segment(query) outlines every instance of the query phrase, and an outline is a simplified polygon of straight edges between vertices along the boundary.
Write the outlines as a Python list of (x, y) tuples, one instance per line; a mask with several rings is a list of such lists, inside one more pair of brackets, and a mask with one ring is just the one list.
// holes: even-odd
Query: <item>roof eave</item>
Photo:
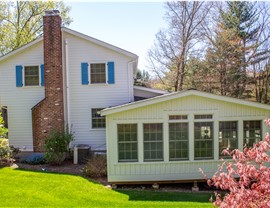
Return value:
[(111, 50), (115, 51), (124, 55), (132, 58), (133, 59), (138, 59), (138, 56), (135, 54), (131, 52), (130, 52), (118, 47), (105, 42), (92, 37), (76, 31), (69, 28), (63, 27), (62, 26), (62, 31), (69, 33), (75, 36), (77, 36), (81, 38), (92, 42), (98, 45), (100, 45)]
[(180, 98), (191, 95), (194, 95), (222, 101), (238, 104), (247, 106), (252, 107), (268, 110), (270, 111), (270, 105), (258, 103), (250, 101), (242, 100), (240, 99), (223, 96), (199, 91), (195, 90), (187, 90), (185, 91), (177, 92), (163, 95), (152, 98), (131, 103), (113, 107), (102, 110), (101, 113), (102, 116), (116, 113), (129, 110), (136, 108), (142, 107), (166, 101), (173, 99)]

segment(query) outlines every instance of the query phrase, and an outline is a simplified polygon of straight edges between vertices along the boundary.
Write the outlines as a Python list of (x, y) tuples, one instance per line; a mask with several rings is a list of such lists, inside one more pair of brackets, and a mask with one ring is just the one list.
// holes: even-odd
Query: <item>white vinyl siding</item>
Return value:
[[(86, 144), (90, 145), (92, 149), (99, 149), (106, 150), (106, 128), (92, 128), (91, 109), (100, 108), (101, 106), (105, 108), (131, 102), (131, 94), (130, 90), (134, 90), (129, 85), (129, 80), (132, 80), (132, 74), (129, 74), (128, 67), (128, 63), (133, 59), (131, 58), (78, 37), (64, 31), (63, 36), (63, 41), (67, 40), (67, 46), (66, 46), (68, 53), (63, 55), (64, 61), (68, 63), (69, 79), (69, 99), (70, 125), (72, 125), (72, 129), (75, 133), (75, 139), (72, 143), (72, 145), (81, 144)], [(91, 64), (106, 63), (106, 74), (107, 72), (107, 62), (112, 61), (114, 62), (115, 84), (91, 84), (90, 66)], [(81, 63), (89, 63), (89, 85), (81, 85)], [(65, 57), (67, 54), (67, 60)]]
[(38, 42), (30, 47), (22, 53), (16, 54), (4, 61), (0, 62), (0, 106), (7, 106), (8, 111), (9, 133), (9, 144), (19, 148), (23, 151), (33, 151), (32, 124), (32, 115), (31, 108), (39, 102), (45, 97), (45, 93), (44, 88), (38, 87), (22, 87), (20, 88), (16, 87), (16, 76), (15, 69), (16, 65), (27, 66), (40, 66), (40, 64), (44, 62), (43, 59), (43, 46), (42, 42)]

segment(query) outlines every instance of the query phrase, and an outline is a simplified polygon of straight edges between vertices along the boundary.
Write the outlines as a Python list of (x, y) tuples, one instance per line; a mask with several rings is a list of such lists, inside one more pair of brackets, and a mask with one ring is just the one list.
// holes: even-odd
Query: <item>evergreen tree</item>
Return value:
[(262, 60), (266, 52), (258, 52), (257, 49), (259, 44), (258, 39), (258, 32), (260, 28), (256, 22), (258, 19), (258, 13), (256, 7), (256, 3), (252, 2), (238, 1), (234, 1), (230, 2), (225, 2), (227, 6), (225, 10), (220, 10), (220, 20), (216, 30), (215, 38), (211, 42), (211, 46), (207, 54), (207, 61), (211, 67), (215, 69), (218, 75), (220, 83), (220, 94), (241, 98), (248, 98), (250, 93), (247, 89), (248, 79), (247, 71), (252, 63), (255, 63)]

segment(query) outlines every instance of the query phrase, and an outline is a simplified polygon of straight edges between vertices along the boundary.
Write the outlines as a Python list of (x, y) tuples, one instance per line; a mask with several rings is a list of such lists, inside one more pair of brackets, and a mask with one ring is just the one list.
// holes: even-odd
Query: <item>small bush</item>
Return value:
[(87, 176), (95, 178), (104, 177), (108, 176), (107, 175), (107, 164), (106, 155), (99, 155), (101, 154), (93, 156), (91, 159), (89, 159), (87, 163), (83, 169), (83, 173)]
[(48, 138), (45, 139), (45, 159), (47, 163), (58, 165), (61, 165), (65, 159), (68, 151), (68, 146), (73, 139), (74, 137), (72, 132), (68, 130), (64, 131), (53, 131), (49, 134)]
[(42, 153), (34, 153), (26, 157), (21, 158), (20, 162), (29, 164), (34, 165), (43, 164), (45, 163), (44, 154)]
[(0, 142), (0, 164), (7, 164), (12, 163), (12, 151), (10, 147), (9, 148), (8, 140), (6, 139), (1, 139)]
[(1, 114), (1, 111), (0, 113), (0, 138), (7, 138), (8, 130), (8, 129), (4, 127), (4, 122), (3, 118)]
[(12, 152), (12, 157), (15, 158), (20, 151), (20, 149), (16, 147), (15, 148), (12, 144), (10, 147), (10, 148)]

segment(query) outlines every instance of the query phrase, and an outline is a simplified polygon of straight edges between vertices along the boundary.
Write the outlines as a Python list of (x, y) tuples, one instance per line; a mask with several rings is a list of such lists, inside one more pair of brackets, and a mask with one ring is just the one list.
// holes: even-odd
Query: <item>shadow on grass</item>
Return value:
[(163, 192), (159, 191), (139, 190), (132, 190), (116, 189), (115, 191), (129, 196), (129, 200), (132, 201), (160, 201), (181, 202), (194, 202), (209, 203), (209, 200), (212, 194), (210, 193), (202, 193), (196, 192), (198, 193), (186, 192)]

